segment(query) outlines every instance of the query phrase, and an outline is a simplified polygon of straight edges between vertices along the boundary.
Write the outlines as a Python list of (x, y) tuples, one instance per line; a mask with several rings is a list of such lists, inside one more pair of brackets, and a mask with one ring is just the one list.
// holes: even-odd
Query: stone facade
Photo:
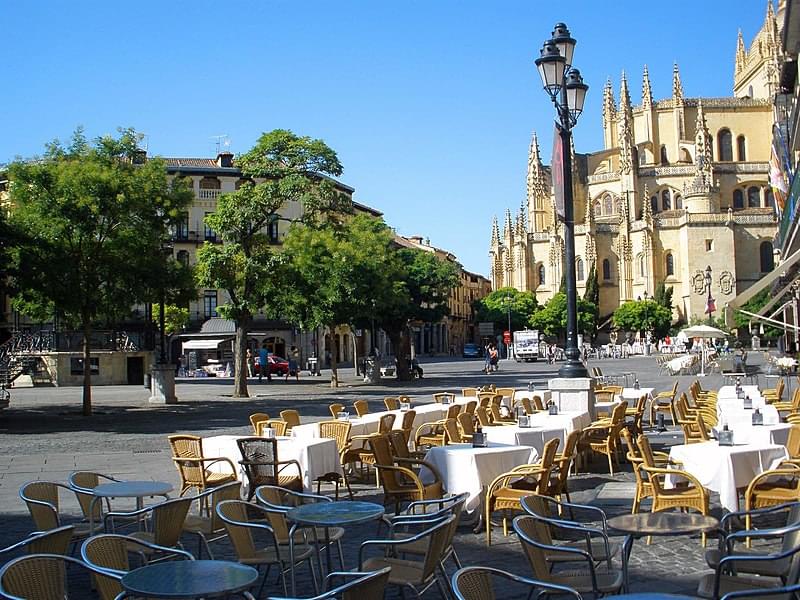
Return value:
[[(622, 73), (617, 103), (610, 80), (603, 89), (603, 149), (589, 154), (573, 154), (577, 290), (582, 296), (593, 264), (600, 284), (600, 315), (609, 315), (623, 302), (652, 294), (660, 281), (673, 287), (674, 318), (686, 321), (705, 312), (707, 291), (701, 273), (710, 265), (713, 274), (712, 295), (720, 306), (774, 268), (772, 242), (777, 229), (774, 202), (768, 179), (775, 82), (771, 72), (780, 52), (778, 34), (782, 20), (781, 10), (776, 15), (770, 3), (763, 25), (748, 53), (739, 34), (733, 98), (695, 98), (685, 96), (677, 64), (672, 71), (672, 97), (654, 101), (647, 66), (643, 71), (641, 104), (632, 105), (626, 75)], [(505, 286), (534, 291), (541, 304), (558, 292), (564, 270), (563, 226), (556, 217), (550, 170), (543, 162), (535, 132), (528, 152), (527, 197), (514, 216), (507, 209), (502, 234), (496, 217), (492, 225), (490, 248), (492, 286), (496, 289)]]

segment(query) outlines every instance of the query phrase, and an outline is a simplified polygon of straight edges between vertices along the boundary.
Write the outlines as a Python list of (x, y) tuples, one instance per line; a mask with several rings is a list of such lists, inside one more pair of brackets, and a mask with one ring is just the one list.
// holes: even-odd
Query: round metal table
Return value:
[(258, 578), (258, 572), (255, 568), (230, 561), (204, 560), (188, 561), (170, 561), (147, 565), (129, 572), (122, 577), (121, 584), (126, 591), (138, 597), (172, 599), (211, 598), (245, 591), (247, 597), (251, 597), (246, 590), (252, 586)]
[(93, 524), (94, 506), (97, 501), (103, 498), (136, 498), (136, 509), (139, 510), (143, 507), (143, 498), (151, 496), (161, 496), (168, 497), (169, 492), (173, 491), (173, 486), (167, 482), (148, 480), (132, 480), (128, 481), (117, 481), (100, 484), (91, 490), (92, 498), (90, 509), (90, 525), (93, 531)]

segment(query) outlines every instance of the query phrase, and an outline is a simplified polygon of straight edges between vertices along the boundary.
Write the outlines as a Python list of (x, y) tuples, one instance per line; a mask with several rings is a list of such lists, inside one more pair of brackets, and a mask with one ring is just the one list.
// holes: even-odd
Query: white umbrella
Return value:
[[(713, 338), (717, 339), (726, 337), (727, 335), (724, 331), (710, 326), (701, 324), (685, 328), (680, 333), (690, 338)], [(705, 367), (705, 347), (701, 352), (701, 371), (700, 376), (705, 376), (704, 365)]]

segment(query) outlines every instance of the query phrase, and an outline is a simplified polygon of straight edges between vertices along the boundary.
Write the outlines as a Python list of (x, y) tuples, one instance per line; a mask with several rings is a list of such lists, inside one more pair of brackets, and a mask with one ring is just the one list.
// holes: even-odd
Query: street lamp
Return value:
[(709, 326), (713, 326), (713, 313), (715, 309), (714, 300), (711, 295), (712, 275), (712, 269), (709, 264), (704, 271), (704, 280), (707, 290), (707, 297), (706, 312), (708, 315), (708, 322)]
[[(513, 335), (511, 328), (511, 309), (512, 299), (510, 290), (508, 290), (507, 294), (505, 299), (507, 308), (508, 330), (510, 336)], [(507, 360), (511, 360), (512, 356), (511, 355), (512, 341), (514, 341), (510, 339), (506, 344), (506, 350)]]
[(580, 359), (580, 352), (577, 345), (577, 298), (575, 264), (574, 218), (571, 154), (571, 130), (582, 112), (588, 87), (583, 81), (579, 71), (572, 66), (575, 42), (565, 24), (557, 23), (553, 31), (551, 39), (545, 42), (535, 63), (542, 80), (544, 89), (555, 106), (558, 118), (556, 124), (561, 143), (561, 174), (554, 173), (554, 177), (560, 176), (563, 189), (564, 204), (565, 248), (566, 253), (565, 272), (567, 308), (566, 361), (559, 370), (559, 376), (565, 378), (588, 378), (588, 372)]

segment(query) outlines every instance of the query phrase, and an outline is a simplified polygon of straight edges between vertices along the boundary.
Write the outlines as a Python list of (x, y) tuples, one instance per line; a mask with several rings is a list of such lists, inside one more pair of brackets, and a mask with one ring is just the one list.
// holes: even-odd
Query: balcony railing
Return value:
[(221, 190), (215, 189), (202, 189), (202, 188), (198, 190), (198, 198), (201, 200), (216, 200), (219, 196), (221, 194)]

